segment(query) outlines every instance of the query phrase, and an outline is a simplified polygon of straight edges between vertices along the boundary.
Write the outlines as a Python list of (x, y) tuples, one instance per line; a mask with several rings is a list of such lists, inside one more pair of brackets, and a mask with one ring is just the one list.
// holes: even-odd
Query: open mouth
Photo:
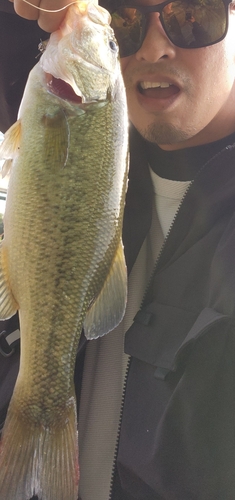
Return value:
[(46, 79), (48, 90), (55, 95), (65, 100), (80, 104), (82, 103), (82, 98), (76, 94), (70, 85), (62, 80), (63, 79), (56, 78), (51, 75), (47, 73), (46, 74)]
[(147, 82), (143, 81), (138, 84), (138, 91), (143, 95), (146, 97), (156, 99), (168, 99), (179, 93), (180, 89), (175, 85), (167, 82)]

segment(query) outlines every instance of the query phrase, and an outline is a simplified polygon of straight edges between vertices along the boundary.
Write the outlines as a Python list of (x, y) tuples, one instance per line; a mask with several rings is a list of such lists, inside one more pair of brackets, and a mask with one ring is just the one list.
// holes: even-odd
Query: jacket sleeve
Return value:
[(0, 433), (1, 433), (5, 419), (8, 407), (13, 391), (19, 368), (20, 347), (19, 334), (19, 328), (18, 313), (7, 321), (0, 321)]
[(13, 124), (17, 117), (18, 110), (29, 72), (38, 60), (39, 51), (38, 46), (41, 40), (47, 39), (49, 35), (38, 27), (38, 24), (34, 21), (28, 21), (15, 14), (13, 6), (8, 0), (0, 0), (0, 27), (1, 39), (5, 42), (0, 44), (0, 131), (4, 133)]

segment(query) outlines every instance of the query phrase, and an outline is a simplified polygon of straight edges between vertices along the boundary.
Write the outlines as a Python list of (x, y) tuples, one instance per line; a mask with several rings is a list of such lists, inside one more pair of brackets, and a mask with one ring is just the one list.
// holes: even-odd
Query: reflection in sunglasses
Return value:
[(194, 0), (192, 1), (176, 0), (169, 2), (164, 2), (161, 4), (153, 6), (129, 6), (121, 7), (112, 14), (112, 26), (115, 32), (116, 37), (120, 47), (120, 55), (123, 57), (133, 54), (138, 51), (143, 42), (147, 29), (149, 16), (153, 12), (159, 12), (162, 25), (170, 41), (177, 46), (183, 48), (197, 48), (202, 47), (216, 43), (224, 38), (226, 34), (228, 25), (228, 3), (225, 5), (226, 0)]

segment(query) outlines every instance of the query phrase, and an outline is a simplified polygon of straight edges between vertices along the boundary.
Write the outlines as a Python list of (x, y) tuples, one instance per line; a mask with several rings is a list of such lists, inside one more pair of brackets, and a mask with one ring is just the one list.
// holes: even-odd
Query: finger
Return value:
[(14, 8), (17, 14), (27, 19), (32, 20), (37, 20), (39, 16), (39, 10), (34, 7), (38, 7), (40, 3), (40, 0), (29, 0), (32, 5), (35, 5), (33, 6), (32, 6), (22, 0), (14, 0)]
[[(38, 23), (40, 27), (44, 30), (48, 32), (52, 32), (58, 29), (66, 15), (67, 11), (67, 8), (65, 8), (58, 12), (53, 12), (49, 13), (41, 10), (39, 12), (38, 19)], [(71, 4), (71, 0), (57, 0), (56, 5), (54, 0), (41, 0), (40, 4), (40, 8), (50, 10), (58, 10)]]

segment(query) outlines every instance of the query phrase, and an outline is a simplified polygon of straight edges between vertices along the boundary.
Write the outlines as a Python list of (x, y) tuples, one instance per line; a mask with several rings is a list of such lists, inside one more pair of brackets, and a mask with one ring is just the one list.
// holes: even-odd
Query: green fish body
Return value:
[(76, 406), (73, 379), (76, 354), (82, 327), (88, 339), (96, 338), (112, 330), (122, 320), (126, 302), (126, 270), (121, 237), (124, 203), (127, 181), (127, 115), (125, 93), (119, 64), (117, 47), (108, 20), (108, 13), (96, 5), (83, 3), (79, 10), (79, 4), (70, 6), (64, 26), (53, 34), (41, 59), (29, 76), (17, 121), (6, 134), (0, 150), (0, 155), (12, 163), (4, 223), (4, 239), (1, 243), (0, 256), (0, 318), (8, 318), (19, 309), (21, 336), (21, 354), (20, 369), (4, 428), (0, 451), (0, 493), (3, 500), (27, 500), (34, 494), (43, 500), (77, 500), (79, 479)]

